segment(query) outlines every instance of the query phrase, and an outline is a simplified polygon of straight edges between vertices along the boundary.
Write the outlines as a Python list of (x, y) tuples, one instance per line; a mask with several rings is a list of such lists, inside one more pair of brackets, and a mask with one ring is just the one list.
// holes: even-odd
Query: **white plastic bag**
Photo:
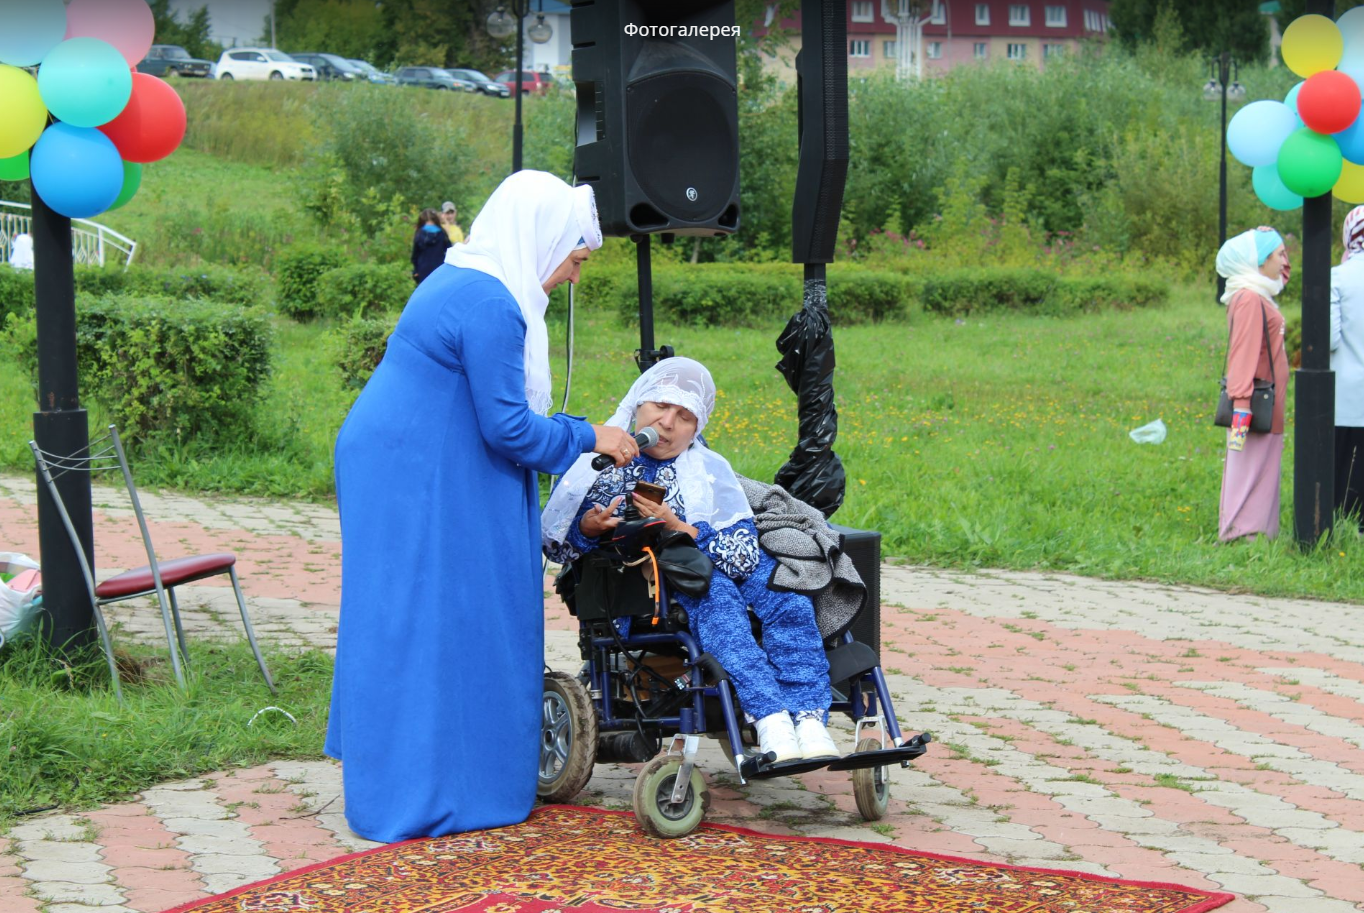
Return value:
[[(0, 580), (0, 646), (15, 636), (26, 632), (31, 628), (41, 602), (38, 588), (19, 590), (12, 587)], [(40, 565), (27, 556), (17, 553), (0, 552), (0, 574), (17, 574), (26, 570), (38, 570)]]
[(1160, 444), (1165, 440), (1167, 435), (1167, 428), (1161, 419), (1157, 420), (1129, 432), (1130, 439), (1139, 444), (1145, 443)]

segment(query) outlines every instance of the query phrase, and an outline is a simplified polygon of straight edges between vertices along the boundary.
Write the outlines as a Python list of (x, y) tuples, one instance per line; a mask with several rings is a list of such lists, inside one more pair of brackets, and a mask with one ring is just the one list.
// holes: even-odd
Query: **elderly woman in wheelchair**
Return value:
[[(648, 761), (666, 733), (684, 742), (682, 763), (654, 762), (664, 777), (651, 777), (648, 767), (636, 783), (635, 810), (650, 833), (677, 837), (698, 824), (705, 807), (704, 784), (692, 771), (697, 735), (718, 727), (706, 726), (707, 705), (719, 704), (722, 730), (742, 779), (796, 773), (827, 766), (864, 770), (868, 785), (858, 803), (866, 817), (881, 817), (887, 796), (883, 769), (875, 770), (870, 759), (845, 760), (825, 725), (831, 704), (830, 662), (810, 595), (771, 588), (777, 560), (762, 548), (749, 495), (727, 462), (700, 439), (715, 403), (715, 387), (709, 371), (695, 360), (673, 357), (658, 363), (636, 381), (609, 424), (656, 431), (657, 441), (627, 465), (596, 472), (584, 457), (566, 474), (552, 494), (541, 521), (545, 555), (566, 567), (559, 586), (583, 626), (580, 636), (593, 713), (579, 709), (577, 740), (596, 740), (598, 728), (618, 731), (615, 755)], [(555, 756), (556, 741), (569, 723), (569, 704), (583, 704), (564, 678), (551, 676), (546, 689), (545, 745), (542, 754), (542, 796), (565, 800), (587, 783), (592, 761)], [(869, 676), (884, 706), (894, 744), (885, 759), (906, 762), (922, 753), (927, 738), (901, 739), (873, 651), (844, 635), (839, 675)], [(757, 737), (757, 753), (736, 754), (741, 742), (730, 687)], [(871, 697), (863, 709), (860, 692), (850, 708), (859, 726), (882, 722)], [(857, 744), (860, 752), (885, 748), (883, 741)]]

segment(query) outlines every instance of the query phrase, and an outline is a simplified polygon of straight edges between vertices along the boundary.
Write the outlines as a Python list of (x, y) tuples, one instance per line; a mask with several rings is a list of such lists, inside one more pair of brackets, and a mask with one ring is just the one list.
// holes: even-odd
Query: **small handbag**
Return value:
[[(1267, 312), (1262, 301), (1262, 318), (1266, 348), (1269, 353), (1269, 361), (1271, 377), (1268, 381), (1256, 378), (1250, 399), (1251, 417), (1250, 432), (1267, 433), (1272, 430), (1276, 380), (1272, 349), (1267, 326)], [(1226, 390), (1227, 380), (1225, 376), (1219, 381), (1221, 391), (1214, 417), (1214, 425), (1221, 427), (1231, 427), (1233, 413), (1233, 404)], [(1229, 354), (1231, 332), (1229, 328), (1228, 345), (1227, 350)]]

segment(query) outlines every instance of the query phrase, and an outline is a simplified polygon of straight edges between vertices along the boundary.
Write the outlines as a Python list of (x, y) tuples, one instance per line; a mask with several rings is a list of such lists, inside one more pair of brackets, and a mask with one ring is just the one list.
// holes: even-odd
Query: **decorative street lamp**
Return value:
[[(1219, 247), (1227, 241), (1227, 101), (1229, 97), (1239, 99), (1245, 96), (1245, 88), (1238, 82), (1239, 64), (1225, 51), (1209, 61), (1210, 77), (1203, 89), (1203, 98), (1210, 101), (1221, 100), (1221, 120), (1220, 124), (1221, 150), (1219, 170)], [(1225, 291), (1225, 277), (1217, 276), (1217, 298), (1219, 302)]]
[(552, 28), (545, 20), (543, 12), (539, 12), (535, 22), (529, 29), (525, 29), (524, 20), (529, 12), (529, 0), (511, 0), (511, 14), (504, 5), (500, 5), (487, 17), (486, 28), (490, 36), (496, 39), (504, 39), (516, 32), (515, 101), (512, 173), (522, 170), (523, 127), (522, 122), (522, 77), (524, 62), (524, 38), (528, 35), (534, 43), (543, 44), (549, 41), (553, 34)]

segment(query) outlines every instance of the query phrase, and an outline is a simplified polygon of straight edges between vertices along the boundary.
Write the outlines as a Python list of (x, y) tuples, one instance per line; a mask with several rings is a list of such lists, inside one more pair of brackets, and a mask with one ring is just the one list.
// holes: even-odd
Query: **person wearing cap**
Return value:
[(391, 842), (519, 823), (527, 817), (536, 799), (543, 699), (543, 592), (539, 551), (539, 499), (536, 472), (562, 474), (586, 451), (610, 455), (617, 465), (628, 465), (639, 449), (627, 431), (552, 411), (549, 345), (544, 313), (553, 287), (577, 280), (582, 264), (603, 241), (590, 186), (573, 187), (546, 172), (520, 171), (502, 182), (471, 226), (469, 243), (452, 246), (441, 264), (413, 291), (388, 342), (384, 357), (345, 419), (335, 445), (335, 476), (342, 540), (341, 607), (325, 753), (341, 761), (347, 823), (356, 834), (371, 840)]
[[(1219, 513), (1219, 539), (1225, 542), (1261, 534), (1273, 539), (1279, 531), (1281, 463), (1284, 444), (1284, 411), (1289, 370), (1284, 345), (1285, 320), (1274, 299), (1282, 290), (1287, 259), (1282, 238), (1273, 228), (1261, 227), (1230, 238), (1217, 254), (1216, 271), (1226, 279), (1226, 290), (1220, 301), (1228, 307), (1229, 341), (1226, 368), (1226, 391), (1233, 404), (1232, 424), (1228, 431)], [(1251, 432), (1251, 400), (1256, 379), (1275, 383), (1272, 428), (1266, 433)]]
[(457, 222), (457, 209), (453, 201), (445, 201), (442, 205), (440, 217), (440, 222), (452, 244), (463, 243), (465, 239), (463, 232)]

